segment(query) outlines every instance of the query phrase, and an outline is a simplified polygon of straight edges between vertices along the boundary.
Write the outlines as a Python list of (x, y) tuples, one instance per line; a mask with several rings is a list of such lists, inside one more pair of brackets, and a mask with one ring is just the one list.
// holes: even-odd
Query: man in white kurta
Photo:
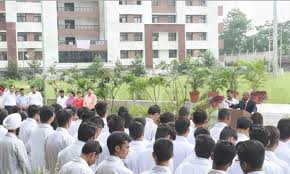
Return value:
[(5, 95), (4, 94), (5, 88), (1, 86), (0, 87), (0, 109), (4, 109)]
[(29, 99), (29, 105), (32, 105), (41, 106), (39, 107), (43, 106), (43, 99), (42, 94), (38, 91), (37, 90), (34, 86), (31, 87), (31, 91), (28, 95)]
[(32, 173), (27, 154), (25, 147), (22, 141), (17, 138), (16, 134), (16, 130), (21, 124), (21, 118), (20, 114), (16, 113), (8, 116), (4, 119), (3, 124), (8, 131), (9, 129), (9, 132), (1, 139), (0, 140), (0, 158), (1, 156), (0, 165), (0, 173), (3, 174), (20, 174), (25, 173), (30, 174)]
[(5, 136), (8, 131), (3, 125), (3, 120), (7, 117), (8, 113), (5, 109), (1, 109), (0, 107), (0, 139)]
[(61, 105), (63, 107), (61, 108), (66, 108), (67, 107), (66, 102), (68, 99), (67, 95), (66, 97), (64, 91), (65, 90), (60, 90), (59, 92), (59, 96), (57, 98), (57, 104)]
[(148, 110), (148, 116), (146, 118), (146, 123), (145, 127), (144, 138), (150, 142), (154, 140), (154, 137), (156, 133), (157, 127), (156, 123), (155, 122), (160, 115), (160, 107), (157, 105), (152, 105), (154, 106), (150, 106)]
[(252, 124), (252, 122), (250, 118), (245, 117), (241, 117), (237, 120), (237, 124), (236, 128), (238, 137), (237, 142), (237, 143), (243, 141), (249, 140), (249, 131)]
[(286, 118), (279, 120), (277, 127), (279, 129), (280, 135), (280, 140), (278, 146), (275, 151), (275, 153), (277, 156), (279, 158), (284, 161), (290, 166), (290, 145), (289, 147), (290, 141), (290, 120), (289, 118)]
[(12, 84), (9, 88), (9, 92), (8, 90), (5, 94), (4, 92), (4, 104), (5, 108), (8, 112), (9, 114), (13, 112), (12, 111), (11, 108), (16, 105), (16, 99), (15, 88)]
[(233, 91), (231, 90), (227, 90), (227, 98), (223, 100), (222, 105), (221, 103), (222, 108), (224, 108), (229, 109), (231, 105), (235, 105), (239, 103), (239, 102), (238, 100), (234, 98)]
[(218, 111), (218, 122), (210, 129), (210, 133), (211, 137), (215, 140), (216, 143), (219, 139), (221, 131), (225, 128), (224, 127), (228, 126), (231, 121), (231, 117), (229, 112), (228, 110), (223, 108)]

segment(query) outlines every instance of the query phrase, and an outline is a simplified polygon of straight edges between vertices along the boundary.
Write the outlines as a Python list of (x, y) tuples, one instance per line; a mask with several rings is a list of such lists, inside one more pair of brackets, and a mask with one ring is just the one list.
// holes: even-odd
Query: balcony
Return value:
[(99, 35), (99, 25), (59, 25), (58, 27), (59, 31), (59, 35), (62, 36), (91, 36), (98, 37)]
[(5, 2), (4, 1), (0, 1), (0, 11), (5, 12)]
[(99, 9), (95, 7), (77, 7), (71, 8), (63, 7), (59, 7), (58, 10), (58, 17), (59, 19), (76, 18), (98, 18), (99, 16)]
[(68, 42), (64, 40), (60, 40), (59, 43), (59, 51), (83, 51), (87, 50), (92, 51), (103, 51), (107, 50), (107, 42), (104, 40), (90, 40), (90, 49), (88, 49), (78, 48), (78, 47), (75, 41), (74, 42), (72, 41), (73, 42)]

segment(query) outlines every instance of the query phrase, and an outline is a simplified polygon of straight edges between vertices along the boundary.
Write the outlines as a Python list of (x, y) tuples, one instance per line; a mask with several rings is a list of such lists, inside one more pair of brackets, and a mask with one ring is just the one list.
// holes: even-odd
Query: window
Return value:
[(1, 51), (0, 54), (0, 60), (7, 60), (7, 52)]
[(185, 1), (186, 5), (187, 6), (192, 6), (192, 0), (187, 0)]
[(22, 14), (17, 14), (17, 22), (26, 22), (27, 20), (26, 18), (26, 14), (20, 13)]
[(186, 15), (186, 23), (192, 23), (192, 16), (190, 15)]
[(159, 16), (152, 16), (152, 23), (158, 23), (159, 21)]
[(119, 0), (119, 5), (127, 5), (127, 0)]
[(206, 16), (205, 15), (201, 15), (200, 17), (199, 15), (199, 23), (206, 23)]
[(42, 55), (43, 57), (42, 51), (35, 51), (34, 54), (34, 58), (37, 60), (42, 60)]
[(143, 51), (141, 50), (135, 50), (135, 58), (139, 58), (143, 57)]
[(137, 0), (136, 3), (137, 5), (141, 5), (142, 3), (142, 1), (141, 0)]
[(76, 40), (75, 37), (66, 37), (65, 39), (65, 43), (68, 45), (75, 45), (76, 44)]
[(142, 33), (135, 33), (134, 36), (134, 41), (142, 41)]
[(34, 14), (33, 17), (33, 22), (41, 22), (41, 14)]
[(75, 21), (73, 20), (65, 20), (65, 29), (75, 29)]
[(6, 33), (5, 32), (1, 32), (0, 35), (0, 41), (7, 41)]
[(199, 33), (199, 40), (207, 40), (207, 33), (203, 32), (204, 33)]
[(193, 33), (191, 32), (187, 32), (186, 35), (186, 40), (193, 40)]
[(120, 41), (128, 41), (128, 33), (120, 33)]
[(158, 6), (159, 4), (159, 0), (152, 0), (152, 6)]
[(157, 50), (153, 50), (153, 54), (152, 57), (155, 58), (159, 58), (159, 51)]
[(120, 15), (119, 20), (120, 23), (127, 23), (127, 15)]
[(6, 22), (6, 20), (5, 13), (0, 13), (0, 22)]
[(18, 54), (18, 60), (28, 60), (28, 56), (29, 58), (27, 51), (19, 51)]
[(27, 34), (28, 33), (20, 32), (18, 34), (17, 40), (20, 41), (27, 41)]
[(35, 33), (34, 36), (34, 41), (42, 41), (42, 33)]
[(192, 49), (187, 49), (187, 53), (186, 56), (190, 57), (194, 57), (194, 50)]
[(152, 36), (152, 41), (158, 41), (159, 39), (159, 33), (153, 33)]
[(133, 18), (134, 23), (141, 23), (142, 21), (142, 16), (140, 15), (135, 15)]
[(74, 3), (64, 3), (64, 10), (67, 11), (74, 11)]
[(206, 5), (206, 0), (200, 0), (200, 5), (202, 6), (206, 6), (207, 4)]
[(171, 6), (175, 6), (175, 0), (166, 0), (168, 1), (168, 5)]
[(120, 58), (123, 59), (127, 59), (128, 57), (128, 51), (126, 50), (121, 50), (120, 53)]
[(168, 33), (168, 41), (176, 41), (176, 33)]
[(175, 23), (175, 16), (171, 15), (173, 16), (168, 16), (168, 23)]
[(177, 58), (177, 50), (169, 50), (169, 58)]

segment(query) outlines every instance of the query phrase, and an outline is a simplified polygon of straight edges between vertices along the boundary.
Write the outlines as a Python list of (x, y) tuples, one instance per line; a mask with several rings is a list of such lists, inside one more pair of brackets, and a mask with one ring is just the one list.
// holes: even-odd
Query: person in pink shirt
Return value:
[(87, 94), (84, 98), (83, 106), (86, 107), (87, 107), (92, 110), (92, 108), (93, 110), (97, 102), (97, 98), (93, 93), (93, 92), (92, 88), (88, 88), (87, 90)]
[(71, 91), (69, 93), (69, 97), (66, 102), (66, 106), (73, 105), (74, 105), (76, 99), (75, 96), (75, 92)]

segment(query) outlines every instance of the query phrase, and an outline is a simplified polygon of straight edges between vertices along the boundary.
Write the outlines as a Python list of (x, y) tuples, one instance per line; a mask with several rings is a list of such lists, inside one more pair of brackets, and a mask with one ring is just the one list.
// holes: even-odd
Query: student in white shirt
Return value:
[(194, 149), (194, 147), (189, 143), (187, 139), (189, 131), (190, 123), (190, 122), (188, 119), (184, 118), (179, 118), (175, 123), (175, 129), (177, 134), (176, 139), (177, 140), (173, 141), (174, 147), (174, 158), (173, 156), (174, 169), (175, 169), (181, 164), (183, 160), (193, 153)]
[(68, 131), (69, 131), (69, 132), (73, 137), (76, 133), (77, 135), (78, 129), (82, 121), (83, 115), (84, 114), (87, 112), (89, 112), (89, 108), (85, 107), (80, 107), (82, 108), (77, 109), (77, 120), (75, 120), (73, 124), (71, 126)]
[(67, 107), (66, 102), (68, 98), (69, 97), (65, 96), (64, 90), (60, 90), (59, 92), (59, 96), (57, 98), (57, 104), (61, 105), (63, 107), (61, 108), (66, 108)]
[(237, 134), (238, 138), (237, 143), (243, 141), (249, 140), (249, 131), (252, 124), (252, 123), (251, 119), (250, 119), (246, 117), (242, 117), (238, 118), (236, 126)]
[(188, 141), (193, 145), (195, 145), (195, 136), (194, 134), (196, 129), (199, 128), (206, 128), (207, 126), (208, 120), (208, 116), (206, 112), (202, 109), (198, 109), (191, 115), (193, 116), (192, 119), (194, 124), (194, 128), (191, 133), (190, 133), (188, 137)]
[(240, 166), (244, 174), (266, 174), (262, 171), (262, 167), (264, 162), (265, 154), (265, 150), (263, 146), (263, 144), (258, 141), (252, 140), (246, 140), (248, 141), (240, 142), (237, 146), (237, 152)]
[(155, 164), (154, 168), (146, 172), (142, 173), (143, 174), (172, 174), (172, 173), (169, 167), (170, 161), (170, 160), (173, 156), (173, 144), (170, 140), (161, 138), (154, 142), (153, 151), (152, 155), (156, 165)]
[(229, 125), (231, 121), (231, 118), (230, 113), (228, 109), (223, 109), (225, 108), (218, 110), (218, 121), (210, 130), (210, 134), (212, 138), (216, 141), (219, 139), (220, 133), (221, 132), (223, 128)]
[(251, 124), (256, 125), (262, 125), (263, 127), (263, 115), (261, 113), (257, 112), (254, 113), (250, 116), (252, 117), (250, 117), (253, 123)]
[(238, 136), (237, 138), (237, 134), (236, 130), (228, 126), (226, 127), (221, 131), (220, 135), (219, 140), (224, 140), (230, 142), (234, 144), (236, 144), (237, 140)]
[(148, 116), (146, 118), (146, 122), (145, 129), (144, 138), (150, 142), (154, 140), (155, 132), (156, 134), (157, 125), (158, 124), (156, 124), (161, 112), (160, 107), (157, 105), (153, 105), (149, 107), (148, 112)]
[(4, 109), (0, 108), (0, 139), (5, 136), (8, 131), (3, 125), (3, 120), (8, 116), (8, 112)]
[(43, 99), (42, 94), (38, 91), (37, 90), (35, 86), (31, 86), (31, 91), (28, 95), (29, 99), (29, 105), (43, 106)]
[(74, 141), (73, 137), (70, 135), (67, 129), (69, 128), (72, 122), (73, 118), (73, 113), (71, 110), (67, 109), (61, 109), (63, 110), (59, 110), (56, 114), (56, 118), (58, 125), (58, 127), (54, 133), (50, 134), (47, 138), (45, 142), (44, 150), (45, 154), (46, 168), (50, 173), (54, 173), (56, 166), (58, 155), (58, 153), (69, 145), (73, 143)]
[(50, 125), (54, 119), (54, 108), (50, 106), (43, 106), (40, 110), (40, 124), (34, 129), (32, 131), (29, 138), (27, 147), (28, 151), (29, 156), (30, 155), (32, 170), (40, 168), (41, 170), (45, 170), (44, 144), (47, 137), (54, 132), (54, 131), (51, 125)]
[(0, 109), (4, 109), (5, 95), (4, 94), (5, 88), (2, 86), (0, 86)]
[(14, 85), (10, 85), (9, 87), (9, 91), (5, 93), (4, 94), (4, 106), (5, 108), (8, 112), (10, 115), (12, 112), (12, 107), (16, 105), (16, 100), (15, 87)]
[(102, 149), (100, 145), (97, 141), (89, 141), (82, 147), (80, 156), (76, 159), (74, 159), (63, 166), (58, 174), (95, 174), (89, 166), (95, 163), (99, 155), (102, 151)]
[(233, 143), (227, 141), (221, 140), (215, 146), (213, 153), (211, 157), (213, 161), (212, 169), (211, 170), (208, 174), (226, 174), (227, 169), (230, 167), (236, 155), (236, 151), (235, 146)]
[(122, 159), (126, 159), (127, 156), (129, 152), (129, 144), (131, 141), (131, 139), (126, 133), (122, 132), (114, 132), (108, 137), (107, 144), (110, 154), (102, 163), (98, 165), (97, 169), (95, 174), (132, 174), (134, 173), (127, 168), (126, 168), (122, 160)]
[(284, 118), (280, 120), (279, 121), (277, 127), (279, 129), (280, 135), (280, 139), (279, 144), (275, 151), (275, 152), (278, 157), (279, 158), (283, 160), (290, 166), (290, 147), (287, 146), (287, 142), (289, 145), (290, 141), (290, 119), (288, 118)]
[(108, 108), (107, 103), (103, 102), (99, 102), (95, 105), (95, 109), (98, 116), (99, 116), (103, 119), (104, 125), (104, 129), (103, 127), (102, 132), (108, 132), (109, 130), (108, 131), (107, 120), (107, 112)]
[(195, 152), (196, 156), (192, 155), (187, 159), (181, 163), (177, 169), (176, 168), (175, 174), (183, 174), (187, 173), (200, 174), (207, 174), (210, 170), (212, 166), (212, 163), (209, 158), (212, 154), (215, 144), (214, 140), (208, 135), (198, 135), (196, 138)]
[(223, 100), (222, 104), (222, 108), (224, 108), (229, 109), (231, 105), (235, 105), (239, 103), (240, 102), (236, 99), (234, 97), (233, 92), (234, 94), (233, 90), (227, 90), (227, 98)]

